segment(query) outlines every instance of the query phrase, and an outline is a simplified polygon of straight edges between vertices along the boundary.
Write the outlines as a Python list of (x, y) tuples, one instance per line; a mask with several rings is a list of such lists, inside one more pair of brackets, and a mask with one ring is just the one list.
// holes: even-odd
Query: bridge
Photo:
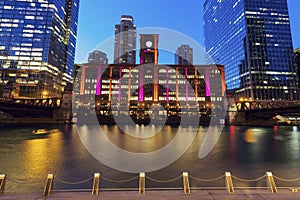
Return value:
[(245, 122), (250, 121), (258, 120), (265, 121), (269, 121), (271, 124), (277, 115), (290, 116), (300, 116), (300, 102), (298, 99), (297, 101), (281, 100), (274, 101), (260, 100), (253, 101), (249, 100), (245, 100), (241, 101), (236, 101), (235, 103), (237, 114), (237, 118), (244, 118)]
[(28, 117), (33, 118), (39, 118), (44, 117), (51, 118), (55, 109), (59, 109), (61, 106), (61, 99), (59, 98), (46, 98), (42, 99), (22, 98), (0, 98), (0, 111), (1, 111), (10, 115), (14, 118), (24, 118)]
[[(272, 123), (275, 116), (279, 115), (286, 116), (300, 116), (300, 101), (292, 101), (282, 100), (274, 101), (256, 100), (254, 101), (248, 100), (234, 102), (235, 110), (233, 111), (229, 109), (230, 112), (235, 112), (236, 124), (242, 124), (251, 121), (268, 121)], [(54, 111), (60, 110), (62, 103), (62, 98), (42, 98), (38, 99), (28, 98), (0, 98), (0, 111), (8, 114), (14, 118), (53, 118)], [(57, 112), (60, 116), (62, 113)]]

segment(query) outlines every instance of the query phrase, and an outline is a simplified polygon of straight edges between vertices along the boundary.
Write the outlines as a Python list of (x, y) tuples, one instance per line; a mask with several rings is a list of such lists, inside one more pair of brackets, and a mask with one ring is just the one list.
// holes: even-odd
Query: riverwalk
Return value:
[(54, 192), (49, 196), (45, 197), (38, 193), (34, 194), (25, 194), (21, 195), (13, 194), (6, 194), (0, 195), (0, 200), (43, 200), (47, 199), (52, 200), (99, 200), (151, 200), (200, 200), (233, 200), (262, 199), (280, 199), (289, 200), (300, 199), (300, 192), (293, 192), (287, 189), (278, 190), (278, 193), (273, 193), (268, 190), (262, 189), (254, 189), (252, 190), (236, 190), (234, 194), (229, 194), (224, 190), (191, 190), (191, 194), (186, 194), (182, 191), (177, 190), (157, 191), (146, 191), (145, 194), (139, 194), (138, 191), (104, 191), (99, 193), (99, 195), (92, 195), (91, 192)]

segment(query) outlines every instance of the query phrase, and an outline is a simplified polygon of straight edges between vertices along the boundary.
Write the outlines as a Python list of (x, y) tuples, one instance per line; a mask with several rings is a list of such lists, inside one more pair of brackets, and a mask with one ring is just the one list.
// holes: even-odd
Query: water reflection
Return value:
[[(263, 175), (267, 171), (272, 171), (275, 175), (289, 179), (300, 177), (300, 148), (299, 127), (284, 127), (276, 126), (268, 128), (231, 126), (224, 128), (217, 144), (209, 154), (203, 160), (198, 157), (199, 149), (202, 144), (207, 128), (199, 127), (197, 134), (192, 144), (180, 158), (165, 168), (147, 174), (152, 177), (159, 179), (171, 179), (178, 176), (183, 171), (188, 171), (192, 176), (203, 178), (213, 178), (222, 174), (226, 171), (230, 171), (233, 175), (243, 178), (256, 178)], [(32, 128), (0, 128), (0, 173), (6, 173), (9, 177), (22, 179), (28, 178), (33, 181), (46, 177), (48, 173), (54, 173), (57, 178), (68, 181), (80, 181), (92, 176), (94, 172), (99, 172), (107, 177), (118, 180), (133, 177), (134, 174), (120, 172), (106, 166), (93, 157), (82, 144), (74, 126), (53, 126), (46, 129), (59, 129), (62, 133), (55, 133), (42, 137), (32, 137)], [(195, 130), (190, 127), (181, 128), (167, 126), (163, 127), (150, 127), (153, 131), (163, 129), (151, 137), (139, 138), (126, 134), (116, 126), (102, 126), (101, 128), (109, 140), (118, 147), (133, 152), (153, 152), (169, 144), (174, 137), (181, 131), (188, 133)], [(40, 184), (21, 185), (8, 181), (6, 191), (17, 191), (21, 192), (35, 190), (42, 190), (44, 182)], [(136, 182), (117, 184), (103, 181), (101, 187), (138, 187)], [(76, 186), (63, 184), (55, 182), (54, 189), (83, 188), (90, 188), (91, 183)], [(100, 127), (81, 126), (80, 137), (88, 138), (94, 129), (99, 131)], [(135, 134), (143, 134), (143, 127), (125, 127)], [(172, 154), (177, 154), (183, 143), (178, 140)], [(115, 152), (106, 152), (112, 160), (120, 161), (122, 157), (114, 157)], [(299, 185), (299, 182), (291, 183), (278, 182), (279, 186)], [(192, 186), (209, 186), (197, 181), (191, 181)], [(211, 186), (224, 186), (224, 180), (208, 185)], [(167, 186), (148, 182), (149, 187), (165, 187)], [(169, 187), (178, 187), (183, 183), (179, 182), (170, 183)], [(189, 136), (187, 134), (182, 134), (182, 139)], [(246, 186), (242, 183), (235, 183), (239, 186)]]
[(252, 129), (249, 129), (245, 131), (244, 136), (244, 140), (248, 143), (252, 143), (256, 142), (256, 135), (255, 137), (254, 133)]
[(47, 137), (43, 138), (32, 138), (34, 139), (24, 141), (24, 162), (19, 163), (22, 164), (24, 169), (24, 173), (30, 175), (30, 177), (34, 177), (38, 174), (47, 174), (50, 166), (57, 166), (61, 163), (62, 157), (62, 150), (63, 146), (62, 139), (62, 132), (55, 130), (51, 135), (47, 135)]

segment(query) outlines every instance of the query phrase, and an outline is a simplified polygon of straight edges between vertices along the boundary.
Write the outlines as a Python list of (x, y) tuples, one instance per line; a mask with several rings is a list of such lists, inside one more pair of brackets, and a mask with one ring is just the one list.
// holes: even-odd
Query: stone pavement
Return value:
[(108, 200), (173, 200), (225, 200), (244, 200), (251, 199), (260, 200), (267, 199), (274, 200), (278, 199), (291, 200), (300, 199), (300, 192), (292, 192), (287, 189), (283, 190), (279, 190), (278, 193), (272, 193), (268, 190), (256, 189), (251, 190), (236, 190), (234, 194), (229, 194), (223, 190), (192, 190), (190, 195), (186, 195), (181, 191), (177, 190), (159, 191), (148, 191), (143, 195), (139, 195), (137, 191), (108, 191), (102, 192), (97, 196), (92, 196), (90, 192), (54, 192), (48, 197), (44, 197), (40, 194), (30, 194), (18, 195), (8, 194), (0, 195), (0, 200), (47, 200), (45, 199), (54, 200)]

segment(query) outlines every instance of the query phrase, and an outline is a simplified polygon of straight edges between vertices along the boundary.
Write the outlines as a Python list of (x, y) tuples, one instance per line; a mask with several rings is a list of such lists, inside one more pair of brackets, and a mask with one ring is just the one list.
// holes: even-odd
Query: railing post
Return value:
[(276, 193), (278, 192), (277, 189), (275, 182), (273, 177), (272, 172), (266, 172), (267, 183), (269, 188), (270, 189), (272, 193)]
[(99, 193), (99, 189), (100, 177), (100, 173), (94, 173), (94, 179), (93, 184), (92, 195), (98, 195)]
[(234, 188), (231, 176), (231, 173), (229, 172), (225, 172), (225, 177), (226, 189), (229, 194), (234, 194)]
[(183, 181), (184, 193), (186, 194), (190, 194), (190, 190), (189, 181), (188, 172), (183, 172)]
[(139, 178), (139, 194), (144, 194), (145, 192), (145, 173), (140, 173)]
[(54, 175), (52, 174), (48, 174), (45, 186), (43, 195), (46, 196), (50, 196), (51, 191), (53, 187), (53, 183)]
[(6, 175), (5, 174), (1, 174), (0, 177), (0, 194), (4, 194), (5, 187)]
[(290, 188), (291, 192), (299, 192), (298, 188)]

